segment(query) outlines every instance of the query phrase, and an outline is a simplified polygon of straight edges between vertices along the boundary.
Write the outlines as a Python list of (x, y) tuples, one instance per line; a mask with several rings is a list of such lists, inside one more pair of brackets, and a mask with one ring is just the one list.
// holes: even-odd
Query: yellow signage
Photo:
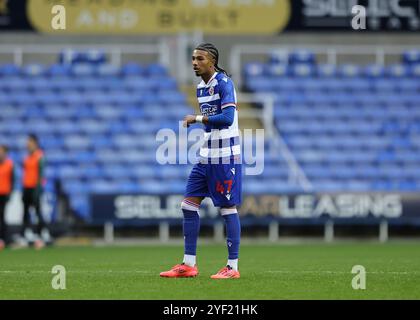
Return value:
[[(42, 32), (49, 33), (94, 34), (165, 34), (178, 33), (184, 31), (201, 31), (208, 34), (273, 34), (282, 31), (288, 23), (291, 15), (291, 0), (117, 0), (29, 0), (27, 6), (28, 16), (34, 28)], [(51, 23), (53, 16), (51, 10), (54, 5), (63, 5), (66, 13), (66, 29), (57, 31), (52, 28)]]
[(7, 0), (0, 0), (0, 15), (1, 13), (3, 15), (8, 14), (8, 4)]

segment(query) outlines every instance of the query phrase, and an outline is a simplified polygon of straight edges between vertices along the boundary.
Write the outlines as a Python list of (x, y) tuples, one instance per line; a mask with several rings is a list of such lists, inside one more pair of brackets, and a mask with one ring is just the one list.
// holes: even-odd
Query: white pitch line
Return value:
[[(97, 270), (93, 271), (79, 270), (66, 270), (66, 273), (112, 273), (119, 274), (117, 273), (130, 274), (134, 273), (151, 274), (155, 274), (155, 272), (142, 270), (129, 271), (119, 270), (121, 271), (107, 270)], [(37, 273), (46, 273), (51, 274), (51, 271), (39, 270), (27, 271), (29, 270), (0, 270), (0, 274), (3, 273), (7, 274), (10, 273), (22, 273), (26, 274)]]
[[(136, 270), (132, 271), (126, 270), (117, 270), (119, 271), (111, 270), (97, 270), (93, 271), (81, 270), (66, 270), (67, 273), (106, 274), (136, 274), (134, 273), (143, 274), (156, 274), (156, 272), (143, 270)], [(280, 270), (270, 270), (262, 272), (266, 273), (273, 273), (296, 274), (349, 274), (351, 273), (350, 269), (348, 272), (342, 271), (316, 270), (304, 270), (300, 271)], [(367, 274), (384, 274), (407, 275), (415, 275), (420, 274), (420, 271), (366, 271)], [(14, 274), (12, 273), (21, 274), (28, 274), (41, 273), (51, 274), (51, 271), (39, 270), (27, 271), (29, 270), (0, 270), (0, 274)]]
[[(278, 273), (299, 274), (305, 273), (310, 274), (351, 274), (351, 269), (347, 272), (343, 271), (339, 271), (317, 270), (304, 270), (300, 271), (280, 270), (269, 270), (263, 272), (268, 273)], [(403, 274), (420, 274), (420, 272), (414, 271), (366, 271), (367, 274), (398, 274), (396, 275)]]

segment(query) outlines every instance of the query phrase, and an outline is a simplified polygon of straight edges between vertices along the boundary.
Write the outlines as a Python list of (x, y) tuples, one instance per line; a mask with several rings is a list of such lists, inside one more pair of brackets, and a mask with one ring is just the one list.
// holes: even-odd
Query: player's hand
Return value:
[(183, 127), (187, 127), (187, 128), (192, 124), (196, 122), (196, 116), (194, 115), (188, 115), (184, 117), (183, 123)]

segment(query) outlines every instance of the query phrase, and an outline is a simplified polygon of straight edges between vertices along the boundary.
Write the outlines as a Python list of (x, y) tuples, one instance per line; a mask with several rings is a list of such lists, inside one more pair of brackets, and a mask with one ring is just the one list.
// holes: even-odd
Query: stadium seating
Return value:
[[(178, 131), (178, 122), (186, 114), (194, 112), (174, 79), (162, 65), (130, 63), (117, 67), (109, 64), (101, 51), (91, 54), (74, 52), (60, 55), (58, 64), (50, 65), (31, 63), (21, 67), (12, 64), (0, 65), (0, 143), (14, 143), (10, 155), (20, 164), (24, 156), (26, 134), (33, 132), (38, 134), (47, 157), (47, 188), (52, 189), (56, 180), (61, 181), (64, 191), (69, 195), (72, 208), (82, 218), (89, 222), (89, 193), (183, 193), (191, 165), (159, 165), (156, 161), (156, 150), (160, 143), (156, 139), (156, 132), (164, 127)], [(245, 88), (253, 92), (267, 92), (275, 96), (274, 123), (316, 191), (420, 191), (420, 61), (415, 53), (404, 53), (401, 64), (388, 66), (331, 65), (317, 64), (314, 53), (305, 52), (277, 53), (270, 55), (266, 63), (255, 62), (244, 65)], [(266, 145), (264, 174), (244, 178), (244, 192), (254, 194), (303, 192), (302, 188), (291, 182), (289, 169), (285, 161), (268, 141)], [(18, 183), (22, 172), (18, 165)]]
[(420, 191), (420, 53), (416, 51), (403, 53), (400, 64), (386, 66), (376, 65), (363, 66), (348, 64), (335, 66), (316, 63), (315, 54), (307, 51), (301, 52), (297, 51), (287, 55), (277, 52), (268, 55), (267, 62), (250, 62), (244, 66), (244, 76), (247, 90), (258, 93), (271, 93), (275, 98), (274, 123), (316, 191)]
[[(0, 66), (0, 139), (3, 144), (17, 141), (10, 154), (20, 164), (25, 154), (25, 136), (30, 132), (38, 134), (47, 158), (47, 188), (52, 190), (55, 179), (61, 180), (64, 190), (70, 197), (71, 204), (76, 213), (85, 219), (89, 218), (88, 193), (149, 192), (170, 192), (161, 184), (156, 184), (160, 172), (169, 173), (167, 179), (177, 179), (180, 184), (188, 176), (184, 167), (173, 166), (175, 172), (171, 173), (169, 168), (161, 172), (155, 163), (155, 152), (157, 144), (154, 134), (161, 128), (166, 127), (176, 129), (181, 116), (192, 112), (183, 94), (179, 92), (176, 81), (169, 76), (165, 68), (158, 64), (141, 65), (133, 63), (126, 64), (120, 68), (107, 63), (103, 52), (89, 53), (68, 52), (60, 55), (58, 64), (47, 66), (34, 63), (19, 67), (12, 64)], [(18, 179), (21, 175), (21, 167), (17, 166)], [(184, 192), (179, 184), (175, 192)]]
[[(109, 64), (103, 53), (66, 52), (60, 55), (58, 64), (50, 65), (31, 63), (21, 67), (10, 64), (0, 66), (0, 144), (13, 142), (11, 156), (20, 165), (25, 154), (25, 140), (28, 133), (36, 133), (39, 137), (47, 158), (47, 189), (52, 190), (55, 181), (59, 180), (70, 199), (71, 206), (80, 217), (89, 222), (89, 193), (149, 193), (154, 194), (183, 193), (191, 165), (159, 165), (156, 160), (156, 150), (162, 142), (156, 141), (156, 132), (164, 127), (178, 131), (179, 122), (187, 114), (194, 113), (183, 93), (179, 90), (176, 80), (168, 74), (167, 69), (159, 64), (142, 65), (135, 63), (127, 63), (119, 67)], [(275, 192), (287, 190), (287, 167), (278, 155), (266, 155), (266, 173), (261, 177), (251, 177), (246, 180), (244, 188), (247, 192), (259, 193), (267, 191), (266, 178), (282, 178), (283, 183), (278, 183), (271, 190)], [(21, 166), (17, 166), (18, 170), (17, 188), (20, 188)]]

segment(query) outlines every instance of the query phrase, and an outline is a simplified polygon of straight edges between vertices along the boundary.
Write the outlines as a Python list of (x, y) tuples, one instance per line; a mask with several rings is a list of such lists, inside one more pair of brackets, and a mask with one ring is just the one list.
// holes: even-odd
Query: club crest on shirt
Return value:
[(210, 87), (208, 91), (210, 96), (214, 95), (214, 87)]

